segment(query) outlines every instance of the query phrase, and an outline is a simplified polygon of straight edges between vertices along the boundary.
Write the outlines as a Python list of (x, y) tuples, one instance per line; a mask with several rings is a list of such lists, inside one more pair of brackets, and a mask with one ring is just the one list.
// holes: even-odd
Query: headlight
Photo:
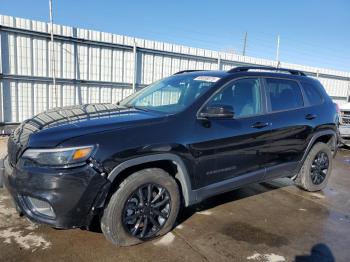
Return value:
[(82, 163), (88, 159), (92, 152), (94, 147), (92, 146), (85, 146), (83, 147), (57, 148), (51, 149), (27, 149), (22, 156), (22, 159), (26, 160), (30, 160), (38, 165), (44, 166), (59, 167), (76, 166)]

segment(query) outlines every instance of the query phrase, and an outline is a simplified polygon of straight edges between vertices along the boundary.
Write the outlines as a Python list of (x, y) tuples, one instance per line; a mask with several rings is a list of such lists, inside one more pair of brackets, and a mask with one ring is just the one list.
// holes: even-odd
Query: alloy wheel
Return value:
[(310, 171), (311, 175), (311, 179), (313, 184), (318, 185), (322, 183), (325, 179), (326, 178), (329, 166), (329, 159), (326, 153), (324, 152), (319, 152), (314, 159), (314, 161), (312, 162)]
[(129, 234), (140, 239), (146, 239), (154, 236), (162, 229), (168, 218), (171, 210), (171, 200), (170, 195), (166, 188), (156, 184), (149, 183), (141, 186), (130, 195), (125, 204), (122, 215), (123, 226)]

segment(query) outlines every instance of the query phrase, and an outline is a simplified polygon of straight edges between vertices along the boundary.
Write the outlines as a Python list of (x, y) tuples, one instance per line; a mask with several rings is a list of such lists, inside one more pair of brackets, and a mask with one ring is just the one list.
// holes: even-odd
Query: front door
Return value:
[[(192, 150), (198, 152), (199, 159), (196, 171), (197, 176), (204, 186), (246, 174), (255, 171), (259, 171), (262, 165), (260, 155), (260, 148), (264, 146), (266, 137), (266, 131), (269, 127), (269, 123), (265, 121), (264, 113), (266, 109), (262, 92), (261, 80), (257, 77), (236, 79), (228, 84), (210, 99), (203, 109), (217, 105), (231, 106), (234, 112), (234, 117), (230, 119), (215, 119), (197, 120), (195, 133), (202, 139), (197, 143), (192, 145)], [(261, 180), (265, 174), (261, 171)]]

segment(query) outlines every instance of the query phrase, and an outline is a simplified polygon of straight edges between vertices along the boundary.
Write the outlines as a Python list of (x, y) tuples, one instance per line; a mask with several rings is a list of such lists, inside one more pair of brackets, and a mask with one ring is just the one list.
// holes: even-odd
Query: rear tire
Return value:
[(156, 168), (148, 168), (134, 173), (128, 177), (121, 183), (116, 191), (111, 197), (107, 205), (104, 210), (101, 220), (101, 228), (106, 238), (114, 244), (118, 246), (126, 246), (138, 244), (143, 242), (165, 234), (171, 230), (176, 220), (179, 211), (180, 203), (180, 198), (178, 186), (174, 178), (162, 169)]
[(330, 175), (331, 176), (333, 155), (329, 145), (319, 142), (314, 145), (307, 156), (301, 169), (299, 173), (296, 177), (294, 183), (299, 187), (307, 191), (313, 192), (322, 190), (327, 186)]

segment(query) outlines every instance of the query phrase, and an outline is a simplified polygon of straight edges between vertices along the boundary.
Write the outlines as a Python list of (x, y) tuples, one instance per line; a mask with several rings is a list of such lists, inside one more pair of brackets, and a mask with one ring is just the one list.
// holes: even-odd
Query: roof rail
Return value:
[(259, 70), (276, 71), (276, 72), (281, 71), (288, 72), (293, 75), (304, 76), (306, 76), (307, 75), (303, 72), (298, 70), (283, 68), (272, 67), (256, 66), (244, 66), (240, 67), (236, 67), (231, 69), (226, 73), (246, 72), (250, 70)]
[(176, 75), (184, 73), (194, 72), (201, 71), (205, 71), (203, 70), (184, 70), (177, 72), (174, 74), (172, 75)]

